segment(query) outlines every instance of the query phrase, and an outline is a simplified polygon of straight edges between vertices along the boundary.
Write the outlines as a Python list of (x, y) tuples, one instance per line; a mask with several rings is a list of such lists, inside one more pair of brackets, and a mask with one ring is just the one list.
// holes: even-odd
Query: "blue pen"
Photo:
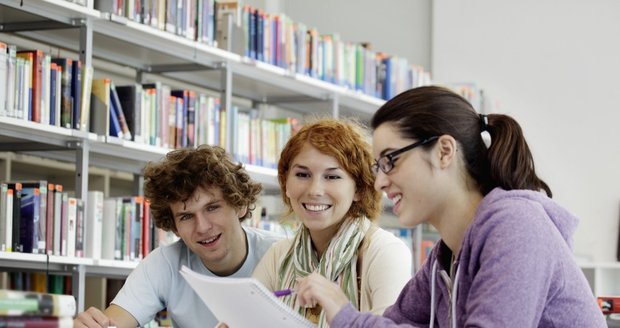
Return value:
[(290, 295), (294, 293), (295, 291), (291, 289), (285, 289), (283, 290), (277, 290), (273, 292), (276, 297), (280, 297)]

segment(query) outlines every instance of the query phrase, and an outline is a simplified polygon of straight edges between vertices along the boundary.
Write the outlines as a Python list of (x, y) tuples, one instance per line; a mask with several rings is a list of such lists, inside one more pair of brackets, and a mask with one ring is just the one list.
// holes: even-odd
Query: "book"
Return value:
[[(184, 265), (179, 272), (221, 323), (225, 323), (230, 327), (267, 327), (276, 328), (315, 327), (315, 325), (301, 316), (286, 304), (282, 302), (270, 291), (254, 278), (234, 278), (206, 276), (193, 271)], [(243, 315), (239, 315), (239, 309), (244, 309)]]
[(82, 79), (81, 73), (82, 69), (81, 66), (81, 62), (78, 60), (73, 62), (71, 76), (71, 94), (73, 101), (72, 105), (71, 120), (71, 128), (79, 130), (81, 129), (81, 101)]
[(132, 135), (132, 140), (142, 143), (143, 142), (142, 133), (142, 106), (143, 90), (141, 85), (137, 84), (121, 86), (115, 87), (125, 118), (126, 122)]
[(67, 128), (71, 128), (73, 104), (74, 100), (71, 91), (73, 59), (69, 58), (53, 58), (51, 63), (55, 63), (61, 72), (60, 83), (61, 92), (60, 99), (60, 109), (56, 111), (57, 115), (60, 111), (60, 115), (56, 119), (58, 123), (57, 125)]
[(0, 327), (9, 327), (32, 328), (68, 328), (73, 326), (73, 319), (70, 317), (63, 317), (41, 316), (20, 317), (10, 316), (0, 316)]
[(28, 188), (24, 186), (22, 190), (22, 197), (20, 207), (20, 230), (21, 252), (28, 253), (37, 253), (38, 251), (37, 245), (39, 237), (38, 232), (38, 228), (40, 216), (40, 200), (41, 200), (39, 188), (33, 186)]
[(7, 183), (2, 183), (0, 186), (0, 251), (12, 252), (12, 239), (13, 205), (13, 189), (9, 189)]
[(110, 119), (111, 115), (110, 110), (110, 102), (111, 98), (110, 93), (110, 79), (96, 79), (92, 81), (91, 95), (90, 132), (93, 132), (101, 136), (107, 136), (110, 130)]
[(604, 315), (605, 314), (611, 314), (620, 313), (620, 296), (599, 296), (598, 298), (597, 296), (597, 301)]
[(35, 292), (0, 289), (0, 315), (5, 316), (38, 316), (73, 317), (76, 313), (76, 302), (74, 296), (70, 295), (54, 294)]
[(120, 127), (122, 132), (122, 138), (126, 140), (132, 140), (131, 133), (124, 114), (122, 106), (117, 93), (115, 84), (110, 79), (110, 98), (111, 110), (114, 110)]
[(89, 191), (87, 202), (88, 206), (87, 209), (85, 226), (86, 230), (85, 249), (85, 253), (86, 257), (94, 259), (100, 259), (101, 257), (103, 217), (104, 199), (104, 195), (102, 191)]

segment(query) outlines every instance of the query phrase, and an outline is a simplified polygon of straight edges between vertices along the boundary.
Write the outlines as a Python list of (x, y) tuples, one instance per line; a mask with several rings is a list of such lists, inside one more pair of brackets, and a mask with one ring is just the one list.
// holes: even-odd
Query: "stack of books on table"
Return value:
[(73, 318), (76, 313), (76, 302), (74, 296), (25, 291), (5, 290), (0, 290), (0, 327), (23, 327), (27, 328), (68, 327), (73, 327)]

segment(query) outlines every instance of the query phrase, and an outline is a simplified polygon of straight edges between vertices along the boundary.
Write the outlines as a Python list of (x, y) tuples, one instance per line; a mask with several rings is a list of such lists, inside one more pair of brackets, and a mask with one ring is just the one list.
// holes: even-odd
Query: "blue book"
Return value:
[(113, 137), (117, 137), (122, 138), (123, 136), (120, 124), (118, 118), (117, 114), (117, 110), (114, 108), (116, 105), (112, 100), (112, 96), (110, 93), (110, 108), (109, 112), (110, 114), (109, 135)]
[(257, 51), (256, 49), (257, 55), (257, 59), (260, 61), (264, 61), (264, 16), (263, 16), (261, 11), (260, 10), (256, 10), (255, 14), (256, 18), (256, 35), (257, 43), (256, 41)]
[(121, 103), (114, 83), (110, 81), (110, 99), (111, 109), (114, 109), (122, 134), (121, 137), (127, 140), (131, 140), (131, 133), (125, 117)]
[(57, 99), (56, 97), (56, 93), (57, 83), (60, 81), (57, 81), (57, 73), (58, 73), (56, 69), (51, 69), (50, 72), (50, 104), (49, 108), (50, 114), (49, 121), (49, 125), (56, 125), (56, 103)]
[(40, 209), (40, 199), (39, 188), (29, 187), (24, 187), (22, 190), (22, 195), (20, 211), (21, 220), (20, 221), (20, 240), (23, 253), (30, 253), (37, 252), (37, 246), (39, 237), (37, 232), (38, 232)]
[(74, 129), (80, 130), (81, 114), (81, 61), (73, 61), (72, 69), (71, 82), (71, 94), (73, 101), (71, 123), (71, 127)]

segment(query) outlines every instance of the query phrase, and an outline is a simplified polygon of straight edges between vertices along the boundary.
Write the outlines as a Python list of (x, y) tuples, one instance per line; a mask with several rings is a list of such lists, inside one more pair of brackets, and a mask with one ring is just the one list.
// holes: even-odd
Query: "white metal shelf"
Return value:
[(138, 262), (120, 261), (84, 258), (60, 256), (40, 254), (34, 254), (14, 252), (0, 252), (0, 267), (17, 269), (21, 271), (27, 270), (38, 271), (49, 271), (50, 273), (73, 274), (79, 266), (83, 266), (86, 274), (96, 276), (107, 276), (119, 278), (124, 278), (137, 266)]

